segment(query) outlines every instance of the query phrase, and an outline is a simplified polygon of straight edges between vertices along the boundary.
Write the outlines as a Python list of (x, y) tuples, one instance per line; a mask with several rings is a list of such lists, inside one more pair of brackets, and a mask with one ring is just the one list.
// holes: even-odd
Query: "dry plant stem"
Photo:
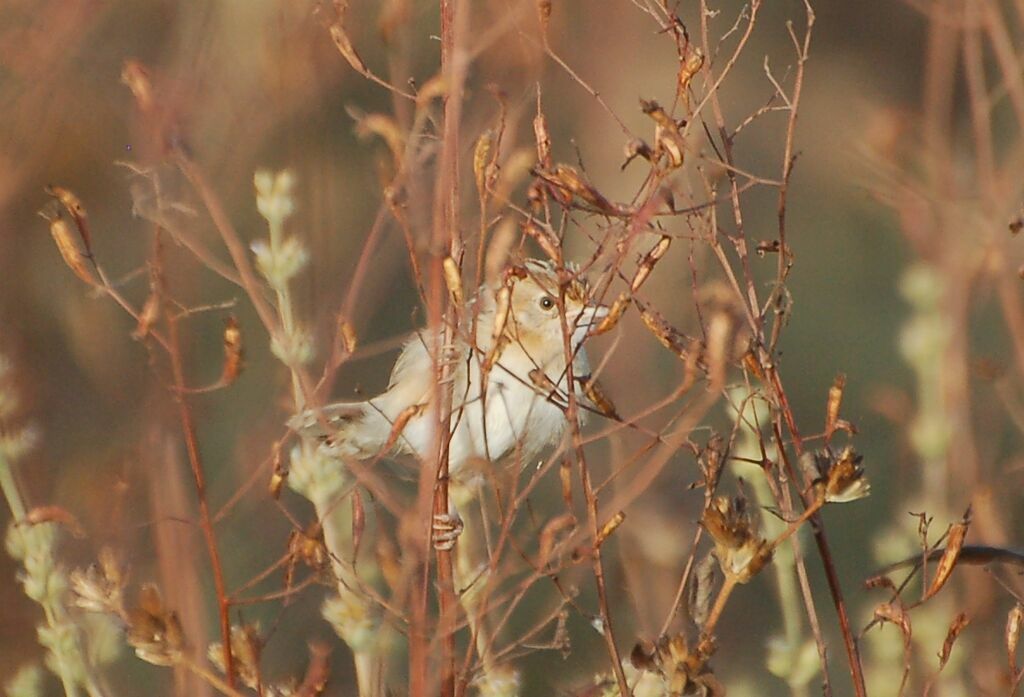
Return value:
[[(852, 631), (841, 587), (820, 514), (816, 514), (811, 518), (814, 537), (823, 566), (839, 622), (853, 682), (855, 693), (858, 697), (866, 697), (866, 690), (858, 646)], [(779, 407), (791, 435), (794, 448), (798, 457), (804, 453), (803, 443), (776, 367), (769, 365), (766, 371), (766, 376), (779, 403)], [(805, 509), (814, 505), (815, 500), (807, 498), (814, 492), (809, 482), (805, 481), (807, 494), (803, 494)]]
[[(566, 389), (567, 403), (566, 417), (570, 425), (574, 451), (586, 503), (590, 537), (593, 541), (592, 566), (597, 592), (602, 629), (601, 634), (604, 640), (620, 692), (622, 697), (630, 697), (632, 693), (626, 679), (621, 660), (615, 641), (603, 568), (601, 547), (598, 538), (601, 524), (598, 515), (598, 504), (584, 450), (582, 436), (580, 431), (578, 405), (574, 388)], [(560, 311), (566, 366), (566, 384), (570, 386), (576, 385), (573, 369), (574, 358), (570, 341), (571, 333), (565, 314), (565, 298), (563, 292), (560, 302)]]
[[(824, 696), (830, 697), (832, 693), (830, 678), (827, 669), (827, 647), (821, 631), (820, 623), (812, 592), (801, 545), (794, 543), (791, 548), (794, 555), (797, 575), (808, 620), (816, 645), (820, 661), (823, 668), (822, 673), (823, 682), (822, 689)], [(783, 461), (784, 467), (779, 479), (783, 479), (782, 493), (783, 511), (790, 516), (794, 508), (790, 491), (785, 481), (790, 479), (793, 470), (785, 448), (779, 448), (778, 452)], [(776, 443), (783, 443), (782, 426), (778, 413), (771, 424)]]
[[(438, 182), (434, 201), (433, 248), (436, 255), (446, 254), (458, 264), (462, 257), (462, 242), (459, 232), (459, 132), (467, 58), (463, 44), (468, 18), (468, 11), (464, 0), (440, 0), (441, 34), (441, 72), (449, 89), (444, 99), (443, 138)], [(436, 431), (438, 439), (438, 454), (432, 511), (433, 516), (447, 515), (449, 511), (449, 452), (452, 411), (451, 377), (453, 366), (443, 355), (443, 346), (453, 341), (462, 308), (449, 307), (445, 318), (442, 341), (436, 358), (437, 392), (440, 422)], [(439, 547), (436, 551), (439, 600), (438, 632), (441, 640), (441, 673), (440, 696), (453, 697), (455, 690), (455, 635), (457, 602), (454, 586), (453, 556), (451, 550)], [(432, 314), (439, 313), (444, 302), (440, 257), (432, 265)]]
[[(185, 395), (186, 389), (177, 317), (171, 312), (159, 267), (154, 271), (158, 275), (166, 309), (169, 355), (174, 385), (174, 398), (178, 405), (179, 416), (195, 486), (200, 518), (199, 522), (210, 558), (216, 595), (218, 604), (224, 663), (228, 686), (233, 688), (235, 683), (234, 659), (231, 648), (230, 603), (226, 588), (216, 537), (212, 525), (207, 496), (205, 476), (198, 449), (194, 420)], [(160, 264), (158, 250), (155, 264)], [(159, 232), (156, 239), (159, 245)]]
[[(787, 126), (782, 168), (782, 181), (779, 187), (777, 210), (779, 245), (777, 276), (777, 282), (781, 288), (787, 277), (792, 258), (786, 243), (786, 208), (789, 185), (795, 162), (793, 151), (795, 130), (804, 79), (805, 65), (808, 58), (811, 38), (815, 15), (809, 0), (805, 0), (806, 24), (803, 42), (798, 41), (790, 24), (790, 32), (797, 55), (797, 66), (793, 84), (792, 96), (786, 99), (789, 116)], [(767, 347), (770, 354), (774, 352), (783, 324), (781, 316), (773, 322), (771, 337)]]

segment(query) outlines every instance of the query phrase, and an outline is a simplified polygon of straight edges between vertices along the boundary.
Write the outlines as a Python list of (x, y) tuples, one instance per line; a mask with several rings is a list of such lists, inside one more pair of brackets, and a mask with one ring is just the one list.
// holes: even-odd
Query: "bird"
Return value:
[(318, 440), (321, 450), (337, 458), (365, 460), (389, 454), (410, 454), (425, 463), (436, 461), (440, 419), (435, 354), (450, 362), (451, 404), (448, 455), (449, 472), (453, 478), (474, 462), (494, 463), (513, 451), (524, 465), (546, 447), (559, 441), (568, 425), (566, 335), (572, 360), (575, 395), (581, 424), (593, 403), (588, 396), (591, 367), (582, 343), (608, 313), (608, 307), (591, 302), (589, 285), (575, 265), (565, 265), (567, 283), (559, 283), (559, 269), (549, 260), (528, 259), (507, 269), (500, 281), (485, 283), (463, 309), (459, 331), (437, 350), (443, 335), (437, 327), (418, 330), (406, 341), (392, 370), (386, 391), (366, 401), (335, 403), (304, 411), (289, 421), (290, 428)]

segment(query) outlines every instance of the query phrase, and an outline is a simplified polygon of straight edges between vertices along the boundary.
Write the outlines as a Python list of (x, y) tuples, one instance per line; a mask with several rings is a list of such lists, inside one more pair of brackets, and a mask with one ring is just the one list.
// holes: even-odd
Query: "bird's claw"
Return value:
[(457, 512), (434, 514), (431, 530), (431, 538), (436, 551), (450, 551), (454, 546), (457, 539), (462, 533), (464, 529), (464, 524)]

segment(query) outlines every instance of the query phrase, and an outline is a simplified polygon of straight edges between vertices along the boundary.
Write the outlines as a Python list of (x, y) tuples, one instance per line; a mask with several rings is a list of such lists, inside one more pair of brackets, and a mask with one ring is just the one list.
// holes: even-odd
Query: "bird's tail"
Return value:
[(391, 423), (381, 411), (370, 402), (355, 402), (351, 403), (337, 403), (303, 411), (289, 419), (288, 426), (298, 433), (319, 440), (322, 447), (335, 456), (365, 459), (378, 455), (386, 443), (391, 431)]

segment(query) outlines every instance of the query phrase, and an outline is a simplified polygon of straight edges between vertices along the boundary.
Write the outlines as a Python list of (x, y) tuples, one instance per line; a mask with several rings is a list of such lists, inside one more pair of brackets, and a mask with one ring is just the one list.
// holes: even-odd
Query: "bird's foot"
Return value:
[(454, 511), (450, 513), (434, 514), (432, 523), (431, 536), (435, 551), (450, 551), (454, 546), (457, 539), (462, 533), (464, 529), (464, 524), (458, 513)]

